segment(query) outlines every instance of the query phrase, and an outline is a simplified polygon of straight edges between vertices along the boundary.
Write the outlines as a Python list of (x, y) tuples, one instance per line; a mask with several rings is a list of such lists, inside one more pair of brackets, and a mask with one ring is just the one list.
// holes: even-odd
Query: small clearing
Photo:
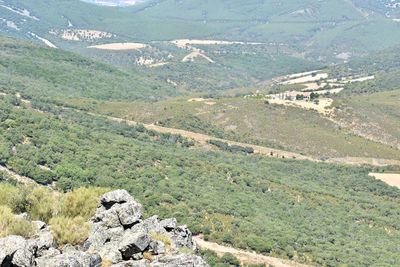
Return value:
[(282, 105), (293, 106), (303, 108), (309, 110), (315, 110), (319, 113), (323, 115), (328, 115), (331, 111), (330, 107), (333, 101), (332, 99), (326, 98), (322, 98), (318, 99), (318, 105), (316, 102), (305, 100), (292, 100), (272, 99), (268, 99), (269, 103), (274, 104), (278, 104)]
[(376, 177), (375, 178), (380, 180), (386, 183), (391, 186), (396, 186), (394, 187), (400, 188), (400, 173), (371, 173), (368, 175), (372, 176)]
[(37, 35), (33, 33), (29, 33), (34, 37), (35, 37), (43, 42), (48, 46), (52, 48), (57, 48), (57, 46), (56, 46), (48, 40)]
[(161, 62), (157, 63), (148, 65), (149, 68), (161, 67), (162, 66), (170, 64), (170, 62)]
[(112, 43), (108, 44), (99, 45), (91, 46), (87, 47), (90, 48), (101, 49), (106, 50), (139, 50), (147, 47), (147, 45), (146, 44), (138, 43)]
[(200, 40), (182, 39), (178, 39), (180, 40), (174, 40), (169, 42), (179, 47), (184, 49), (187, 48), (187, 45), (229, 45), (236, 44), (255, 45), (260, 45), (264, 43), (248, 42), (231, 41), (215, 40)]
[(290, 79), (301, 77), (307, 76), (320, 71), (322, 70), (315, 70), (313, 71), (305, 72), (301, 73), (297, 73), (286, 76)]
[(330, 158), (326, 160), (326, 162), (333, 163), (337, 163), (353, 165), (357, 166), (364, 165), (369, 165), (382, 167), (385, 166), (396, 165), (400, 165), (400, 160), (384, 159), (376, 158), (356, 157), (345, 157), (341, 158)]
[(215, 61), (214, 61), (210, 58), (203, 54), (199, 52), (193, 52), (183, 58), (182, 61), (183, 62), (194, 62), (194, 59), (198, 57), (202, 57), (203, 58), (209, 62), (211, 63), (215, 63)]
[(230, 247), (220, 245), (216, 243), (203, 240), (201, 236), (195, 236), (194, 238), (201, 249), (208, 249), (216, 252), (219, 257), (223, 256), (226, 253), (230, 253), (237, 257), (239, 261), (243, 264), (260, 264), (271, 265), (275, 267), (306, 267), (309, 265), (300, 264), (293, 261), (257, 254), (255, 252), (251, 252), (240, 250)]
[(290, 84), (288, 85), (303, 83), (317, 81), (321, 79), (325, 79), (328, 78), (328, 74), (326, 73), (319, 73), (315, 75), (313, 75), (311, 74), (306, 76), (297, 78), (282, 82), (281, 84), (286, 85)]

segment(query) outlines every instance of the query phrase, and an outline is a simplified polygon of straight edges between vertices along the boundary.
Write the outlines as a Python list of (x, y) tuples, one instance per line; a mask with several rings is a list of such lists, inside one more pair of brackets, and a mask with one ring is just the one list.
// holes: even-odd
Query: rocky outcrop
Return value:
[[(180, 250), (196, 252), (197, 246), (187, 226), (178, 226), (176, 219), (172, 218), (160, 221), (157, 215), (144, 219), (142, 215), (142, 206), (138, 203), (124, 190), (116, 190), (103, 195), (96, 212), (92, 219), (92, 229), (89, 237), (83, 245), (77, 246), (67, 245), (59, 249), (50, 229), (42, 222), (35, 222), (39, 231), (32, 239), (27, 240), (19, 236), (11, 236), (0, 239), (0, 266), (43, 267), (101, 267), (103, 263), (113, 267), (159, 267), (163, 266), (168, 267), (204, 267), (208, 266), (201, 258), (191, 253), (182, 253)], [(30, 220), (28, 213), (19, 217)]]

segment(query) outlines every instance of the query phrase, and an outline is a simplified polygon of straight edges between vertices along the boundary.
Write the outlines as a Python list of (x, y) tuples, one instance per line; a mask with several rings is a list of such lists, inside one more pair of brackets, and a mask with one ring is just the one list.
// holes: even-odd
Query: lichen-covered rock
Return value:
[(172, 231), (168, 233), (172, 240), (174, 244), (177, 248), (181, 247), (185, 247), (189, 248), (193, 250), (197, 250), (197, 245), (194, 239), (193, 238), (192, 234), (186, 225), (182, 226), (178, 226)]
[[(0, 239), (0, 267), (98, 267), (102, 266), (102, 261), (113, 264), (112, 267), (198, 267), (208, 266), (200, 257), (189, 254), (183, 254), (178, 251), (181, 246), (196, 251), (196, 244), (189, 229), (185, 226), (177, 226), (177, 220), (173, 218), (160, 221), (157, 215), (143, 220), (141, 204), (137, 203), (125, 190), (117, 190), (103, 195), (96, 212), (92, 219), (92, 231), (85, 243), (78, 246), (68, 244), (59, 249), (50, 229), (41, 221), (34, 222), (40, 231), (29, 240), (15, 235)], [(29, 215), (24, 213), (21, 218), (28, 219)], [(168, 242), (168, 246), (162, 242)]]
[(149, 251), (156, 255), (161, 254), (167, 253), (166, 252), (166, 248), (164, 243), (158, 240), (153, 240), (150, 244), (150, 246)]
[(168, 219), (162, 220), (160, 223), (163, 228), (168, 231), (172, 231), (173, 230), (177, 227), (177, 220), (174, 218), (170, 218)]
[(151, 240), (148, 231), (142, 226), (138, 227), (136, 227), (132, 229), (130, 229), (125, 232), (123, 237), (119, 246), (119, 250), (125, 260), (130, 260), (131, 256), (137, 253), (143, 252), (149, 245)]
[(36, 256), (40, 257), (44, 255), (48, 249), (49, 250), (51, 248), (55, 248), (57, 247), (57, 243), (51, 231), (47, 230), (42, 230), (44, 231), (41, 231), (34, 236), (33, 242), (35, 242), (37, 249)]
[(115, 204), (118, 203), (124, 203), (133, 201), (134, 203), (134, 198), (125, 190), (117, 190), (106, 193), (102, 196), (101, 201), (101, 205), (102, 205), (106, 207), (110, 207)]
[(150, 267), (150, 261), (146, 259), (142, 259), (137, 261), (131, 260), (123, 262), (116, 264), (115, 264), (109, 267)]
[(150, 267), (209, 267), (209, 265), (200, 257), (195, 255), (187, 254), (177, 254), (175, 255), (167, 255), (157, 256), (154, 261), (150, 263)]
[(58, 255), (54, 257), (46, 258), (48, 257), (40, 258), (36, 259), (37, 267), (101, 267), (102, 263), (102, 260), (100, 256), (101, 255), (84, 252), (76, 251), (71, 251), (66, 253)]
[(37, 249), (37, 245), (33, 242), (27, 240), (20, 236), (11, 235), (7, 237), (0, 239), (0, 266), (8, 266), (29, 267), (33, 266), (34, 262), (34, 257), (36, 253)]

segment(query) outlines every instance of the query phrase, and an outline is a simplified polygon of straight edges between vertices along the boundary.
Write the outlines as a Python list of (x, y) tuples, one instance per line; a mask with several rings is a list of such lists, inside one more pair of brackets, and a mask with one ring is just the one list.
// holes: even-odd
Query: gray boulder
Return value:
[(123, 262), (116, 264), (115, 264), (109, 267), (150, 267), (150, 261), (146, 259), (142, 259), (137, 261), (131, 260)]
[(180, 226), (176, 227), (173, 231), (168, 233), (171, 239), (174, 246), (178, 248), (181, 247), (185, 247), (189, 248), (193, 250), (197, 250), (197, 245), (195, 241), (192, 236), (192, 234), (186, 225), (182, 226)]
[(118, 248), (122, 255), (123, 259), (128, 260), (135, 254), (138, 253), (143, 252), (149, 245), (151, 240), (148, 231), (142, 226), (141, 226), (125, 231), (125, 232)]
[(7, 237), (0, 239), (0, 266), (8, 266), (29, 267), (33, 266), (34, 261), (34, 257), (36, 253), (37, 249), (37, 245), (33, 242), (27, 240), (20, 236), (11, 235)]
[(144, 222), (140, 223), (150, 232), (154, 232), (158, 234), (166, 234), (167, 232), (159, 220), (158, 216), (156, 215), (153, 216), (148, 218), (142, 221)]
[(38, 233), (34, 236), (33, 242), (36, 244), (37, 248), (36, 256), (40, 257), (44, 255), (48, 249), (53, 248), (57, 248), (57, 243), (51, 231), (47, 230), (43, 230)]
[(117, 203), (135, 202), (133, 197), (125, 190), (117, 190), (106, 193), (102, 196), (101, 201), (101, 205), (107, 207), (105, 208), (109, 208), (113, 205)]
[(37, 258), (36, 261), (37, 267), (101, 267), (102, 263), (102, 260), (100, 256), (101, 255), (89, 253), (77, 251), (71, 251), (66, 253), (58, 255), (57, 256), (48, 258), (49, 257)]
[(200, 257), (195, 255), (187, 254), (177, 254), (175, 255), (165, 255), (157, 256), (154, 261), (150, 263), (150, 267), (209, 267), (209, 265)]
[(46, 223), (41, 221), (32, 221), (32, 223), (36, 226), (38, 230), (42, 230), (46, 228)]
[(162, 220), (160, 223), (163, 228), (168, 231), (172, 231), (173, 230), (177, 227), (177, 220), (174, 218), (170, 218), (168, 219)]

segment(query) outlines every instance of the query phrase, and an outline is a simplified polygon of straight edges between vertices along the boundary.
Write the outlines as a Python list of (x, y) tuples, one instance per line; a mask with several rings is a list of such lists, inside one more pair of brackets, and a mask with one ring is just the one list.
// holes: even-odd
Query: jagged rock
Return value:
[(117, 203), (135, 202), (133, 197), (125, 190), (117, 190), (106, 193), (102, 196), (101, 201), (101, 205), (106, 206), (104, 207), (109, 208), (113, 205)]
[(150, 244), (150, 249), (149, 251), (156, 255), (160, 254), (164, 254), (166, 252), (166, 248), (164, 243), (158, 240), (153, 240)]
[(52, 247), (47, 250), (43, 250), (40, 256), (38, 254), (37, 257), (40, 258), (49, 258), (54, 257), (61, 254), (61, 252), (55, 248), (52, 248)]
[(124, 228), (121, 226), (116, 227), (112, 228), (108, 228), (100, 224), (93, 224), (92, 229), (92, 231), (88, 239), (85, 243), (84, 247), (85, 247), (92, 250), (99, 250), (107, 242), (119, 241), (122, 237), (124, 233)]
[(186, 225), (182, 226), (180, 226), (176, 227), (173, 231), (168, 233), (175, 246), (178, 248), (181, 247), (185, 247), (189, 248), (193, 250), (197, 250), (197, 245), (192, 236), (192, 234)]
[(47, 257), (41, 258), (37, 258), (36, 261), (37, 267), (101, 267), (102, 263), (102, 260), (100, 256), (101, 255), (89, 253), (77, 251), (71, 251), (66, 253), (58, 255), (54, 257), (48, 258)]
[(33, 266), (34, 260), (34, 256), (37, 250), (37, 245), (33, 242), (27, 240), (20, 236), (11, 235), (7, 237), (0, 239), (0, 266), (8, 266), (29, 267)]
[(150, 267), (150, 261), (146, 259), (142, 259), (142, 260), (135, 261), (133, 260), (123, 262), (116, 264), (115, 264), (109, 267)]
[(41, 221), (32, 221), (32, 223), (36, 226), (38, 230), (42, 230), (46, 227), (46, 223)]
[(47, 230), (44, 230), (35, 235), (33, 241), (36, 244), (37, 248), (37, 256), (41, 257), (42, 256), (46, 253), (46, 251), (50, 249), (51, 248), (55, 248), (57, 247), (57, 243), (51, 231)]
[(157, 215), (152, 216), (144, 220), (141, 224), (150, 232), (154, 232), (158, 234), (165, 234), (167, 233), (165, 229), (161, 224)]
[(209, 265), (200, 257), (195, 255), (187, 254), (178, 254), (176, 255), (167, 255), (157, 256), (154, 261), (150, 263), (150, 267), (209, 267)]
[[(138, 203), (124, 190), (117, 190), (103, 195), (95, 215), (92, 219), (93, 224), (91, 233), (84, 244), (75, 247), (69, 244), (65, 245), (61, 250), (56, 250), (57, 244), (50, 230), (44, 222), (34, 221), (40, 231), (30, 240), (17, 236), (10, 236), (6, 238), (0, 239), (0, 267), (101, 267), (103, 258), (106, 262), (113, 263), (112, 267), (179, 267), (209, 266), (199, 257), (180, 253), (178, 248), (185, 247), (195, 250), (196, 246), (191, 233), (186, 226), (177, 226), (177, 221), (173, 218), (160, 221), (157, 215), (143, 220), (142, 215), (142, 206)], [(170, 238), (171, 244), (167, 249), (164, 243), (153, 236), (153, 232), (163, 240), (164, 236)], [(153, 258), (152, 262), (145, 258), (151, 254)], [(19, 216), (24, 219), (28, 218), (26, 214)], [(96, 254), (89, 253), (96, 251)]]
[(24, 219), (28, 221), (29, 222), (31, 222), (31, 218), (29, 214), (25, 212), (24, 213), (13, 216), (18, 219)]
[(131, 256), (137, 253), (142, 252), (149, 246), (151, 240), (148, 231), (142, 226), (138, 227), (136, 227), (132, 229), (130, 229), (125, 232), (123, 237), (119, 246), (119, 250), (122, 254), (123, 258), (127, 260), (131, 258)]
[(162, 220), (160, 223), (163, 228), (168, 231), (172, 231), (173, 230), (177, 227), (177, 220), (174, 218), (170, 218), (168, 219)]
[(117, 242), (108, 242), (110, 243), (106, 243), (98, 252), (102, 259), (106, 260), (114, 264), (117, 263), (121, 262), (123, 260), (122, 255), (118, 248), (119, 247), (119, 243)]
[(72, 245), (71, 244), (67, 244), (61, 248), (61, 252), (63, 253), (67, 253), (72, 252), (70, 253), (76, 252), (76, 248)]

